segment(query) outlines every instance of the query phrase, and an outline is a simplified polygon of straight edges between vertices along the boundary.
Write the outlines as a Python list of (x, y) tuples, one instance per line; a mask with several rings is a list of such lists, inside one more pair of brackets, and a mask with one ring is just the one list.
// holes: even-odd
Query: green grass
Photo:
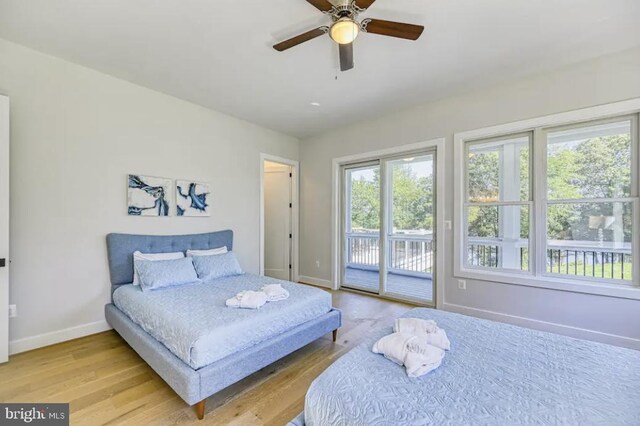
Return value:
[[(592, 265), (588, 264), (585, 265), (582, 261), (574, 262), (569, 262), (567, 270), (566, 258), (563, 258), (559, 270), (557, 262), (557, 258), (554, 258), (553, 271), (548, 264), (546, 272), (568, 276), (572, 276), (613, 279), (628, 281), (632, 281), (632, 265), (630, 261), (624, 262), (624, 269), (621, 262), (611, 263), (599, 264)], [(529, 264), (528, 253), (524, 252), (521, 261), (521, 270), (525, 271), (529, 271)]]
[[(624, 270), (621, 262), (612, 263), (605, 263), (603, 268), (602, 264), (591, 265), (586, 263), (586, 271), (584, 262), (570, 262), (567, 268), (564, 258), (559, 270), (557, 263), (554, 261), (553, 270), (547, 264), (547, 272), (570, 276), (581, 276), (597, 278), (615, 279), (628, 281), (632, 281), (632, 266), (631, 262), (624, 262)], [(529, 270), (528, 257), (525, 253), (522, 260), (522, 270)]]
[(588, 264), (586, 265), (581, 262), (569, 262), (567, 273), (567, 263), (562, 263), (559, 271), (557, 263), (553, 265), (553, 270), (547, 265), (547, 272), (557, 273), (564, 275), (581, 276), (611, 279), (623, 279), (626, 281), (632, 279), (632, 266), (630, 262), (624, 262), (624, 270), (621, 263), (619, 262), (611, 264), (612, 263), (601, 264), (592, 265)]

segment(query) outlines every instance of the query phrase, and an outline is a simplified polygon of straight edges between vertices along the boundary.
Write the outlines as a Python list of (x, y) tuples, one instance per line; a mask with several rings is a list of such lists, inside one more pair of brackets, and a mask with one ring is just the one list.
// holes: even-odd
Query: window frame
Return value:
[[(502, 271), (515, 274), (529, 276), (534, 275), (534, 267), (531, 254), (535, 252), (535, 241), (531, 238), (535, 230), (533, 218), (533, 209), (534, 205), (533, 198), (533, 151), (534, 135), (532, 131), (526, 131), (499, 136), (466, 141), (464, 145), (464, 198), (462, 207), (463, 211), (463, 246), (465, 250), (465, 255), (461, 262), (465, 269), (471, 270), (490, 271)], [(469, 235), (468, 228), (468, 211), (470, 207), (507, 207), (510, 206), (527, 206), (529, 215), (528, 244), (529, 270), (505, 269), (496, 269), (489, 267), (470, 265), (467, 264), (468, 254)], [(524, 137), (528, 138), (529, 158), (529, 188), (527, 200), (482, 202), (474, 201), (470, 201), (469, 186), (469, 168), (467, 167), (469, 155), (469, 147), (473, 145), (477, 145), (489, 142), (502, 142), (514, 139)]]
[[(638, 226), (638, 186), (637, 182), (639, 165), (638, 160), (638, 147), (639, 141), (637, 129), (638, 114), (626, 114), (607, 118), (575, 123), (569, 125), (551, 126), (540, 129), (540, 140), (542, 157), (540, 162), (544, 177), (540, 190), (540, 202), (543, 206), (543, 214), (538, 218), (544, 226), (545, 236), (543, 247), (538, 255), (539, 260), (545, 255), (544, 262), (537, 271), (539, 275), (552, 278), (561, 277), (579, 281), (603, 282), (617, 285), (638, 286), (640, 282), (637, 275), (640, 271), (638, 243), (637, 235), (640, 230)], [(615, 202), (631, 203), (632, 209), (632, 223), (633, 229), (631, 243), (632, 271), (632, 280), (628, 280), (582, 276), (573, 278), (567, 274), (548, 272), (546, 268), (546, 254), (548, 238), (548, 221), (547, 214), (549, 206), (562, 204), (609, 203)], [(553, 132), (568, 130), (624, 121), (630, 121), (631, 149), (631, 173), (630, 177), (631, 183), (629, 197), (596, 198), (548, 199), (548, 188), (546, 176), (548, 155), (548, 135)]]
[[(568, 291), (634, 299), (640, 299), (640, 255), (639, 238), (636, 234), (640, 231), (639, 190), (637, 179), (640, 175), (640, 138), (638, 132), (638, 125), (640, 109), (640, 98), (626, 101), (552, 115), (454, 134), (454, 276), (464, 278)], [(547, 231), (547, 134), (552, 131), (625, 120), (631, 118), (632, 152), (632, 163), (631, 174), (632, 184), (630, 196), (623, 199), (632, 203), (632, 222), (635, 230), (632, 234), (632, 280), (608, 279), (577, 276), (546, 272)], [(529, 243), (529, 271), (471, 267), (466, 265), (467, 247), (468, 160), (468, 144), (476, 142), (517, 136), (531, 132), (530, 146)], [(527, 203), (519, 201), (510, 204), (523, 205)], [(492, 203), (479, 203), (487, 206)], [(559, 200), (552, 200), (556, 205)]]

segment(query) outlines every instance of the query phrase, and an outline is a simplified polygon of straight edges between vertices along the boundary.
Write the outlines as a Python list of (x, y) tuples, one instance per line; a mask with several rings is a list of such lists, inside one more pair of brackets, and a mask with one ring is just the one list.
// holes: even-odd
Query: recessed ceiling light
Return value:
[(318, 102), (311, 102), (311, 104), (310, 105), (315, 107), (319, 107), (321, 104)]

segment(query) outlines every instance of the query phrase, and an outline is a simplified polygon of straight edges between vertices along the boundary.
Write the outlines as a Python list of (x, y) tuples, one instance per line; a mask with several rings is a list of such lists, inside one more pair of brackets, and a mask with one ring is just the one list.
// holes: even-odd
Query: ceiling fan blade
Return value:
[(394, 37), (411, 40), (417, 40), (421, 35), (424, 30), (424, 26), (374, 19), (366, 19), (362, 21), (363, 31), (370, 33)]
[(308, 4), (309, 3), (315, 7), (319, 10), (323, 12), (329, 12), (333, 9), (333, 5), (327, 0), (307, 0)]
[(356, 0), (355, 3), (356, 6), (360, 9), (367, 9), (377, 0)]
[(341, 71), (346, 71), (351, 69), (354, 67), (353, 52), (353, 42), (348, 44), (339, 44), (340, 67)]
[(298, 45), (307, 41), (311, 40), (327, 33), (328, 29), (327, 27), (320, 27), (307, 32), (294, 37), (285, 41), (279, 43), (273, 46), (275, 50), (279, 51), (283, 51)]

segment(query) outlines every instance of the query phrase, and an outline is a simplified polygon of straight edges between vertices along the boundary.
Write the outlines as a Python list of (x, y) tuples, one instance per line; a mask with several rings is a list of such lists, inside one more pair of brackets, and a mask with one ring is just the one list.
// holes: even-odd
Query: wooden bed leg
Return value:
[(203, 400), (194, 405), (196, 413), (198, 420), (202, 420), (204, 418), (205, 408), (205, 404), (206, 400)]
[(333, 335), (333, 342), (336, 342), (337, 338), (337, 329), (336, 329), (332, 331)]

